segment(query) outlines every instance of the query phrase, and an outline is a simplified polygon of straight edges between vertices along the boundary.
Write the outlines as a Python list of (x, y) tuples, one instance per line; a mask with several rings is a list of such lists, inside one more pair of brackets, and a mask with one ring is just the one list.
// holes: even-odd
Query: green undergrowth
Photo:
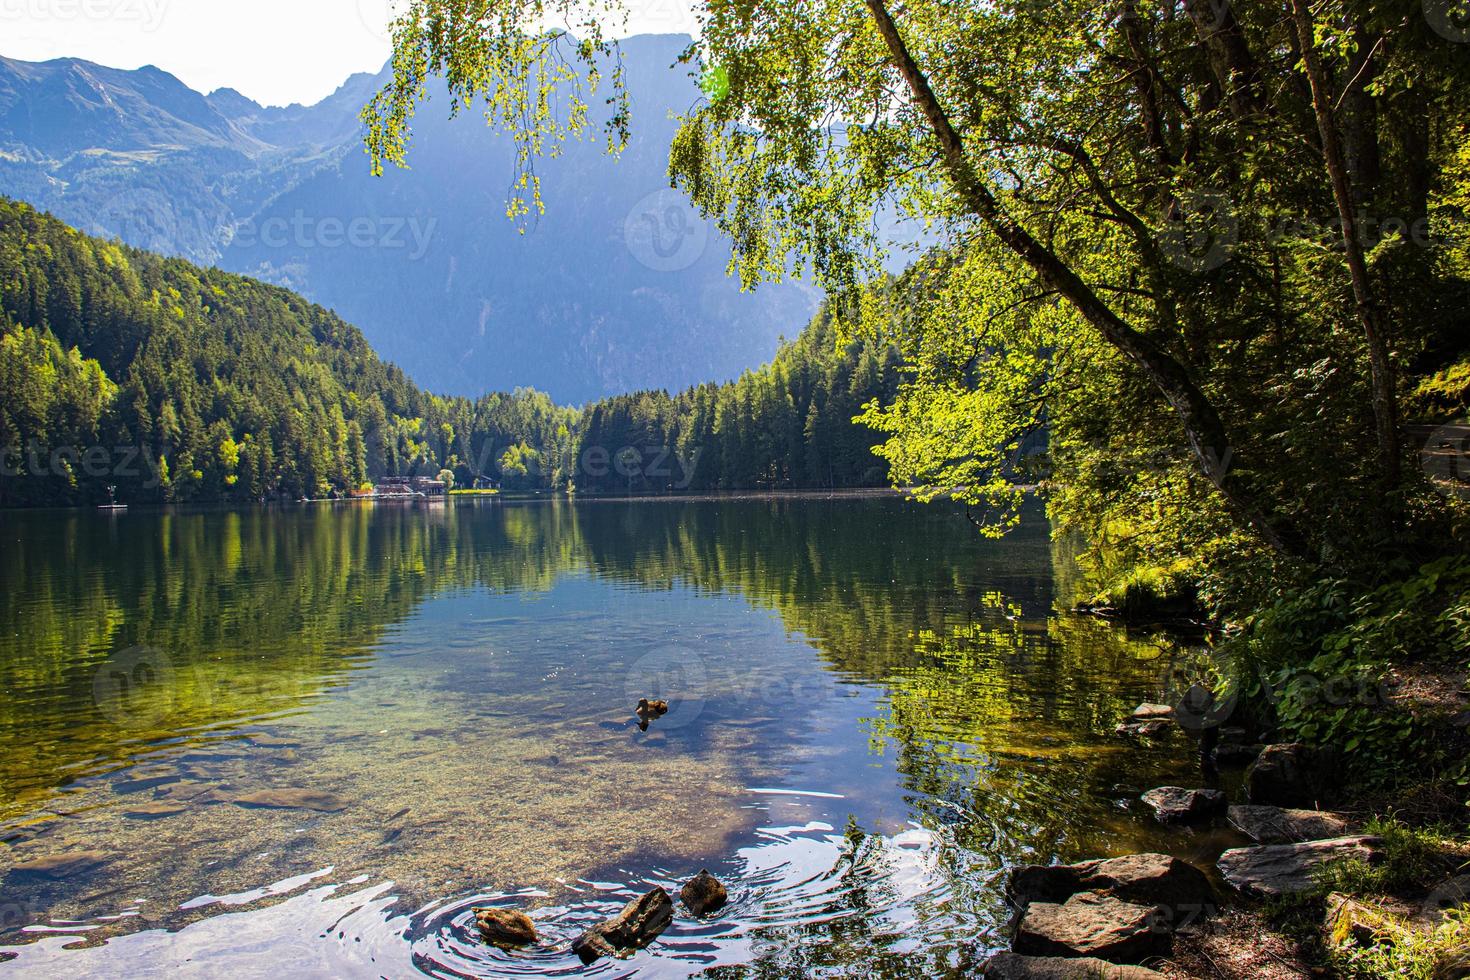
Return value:
[(1399, 686), (1403, 677), (1413, 675), (1442, 681), (1464, 671), (1470, 656), (1470, 559), (1455, 557), (1435, 560), (1367, 590), (1342, 580), (1326, 580), (1290, 594), (1251, 615), (1226, 645), (1236, 690), (1243, 695), (1243, 714), (1262, 728), (1274, 730), (1276, 741), (1298, 741), (1336, 749), (1351, 790), (1385, 799), (1412, 786), (1426, 791), (1424, 795), (1455, 801), (1461, 818), (1470, 815), (1463, 807), (1470, 794), (1470, 760), (1465, 729), (1452, 723), (1453, 714), (1470, 706), (1451, 691), (1439, 702), (1421, 703)]
[(1446, 419), (1464, 419), (1470, 415), (1470, 357), (1421, 380), (1409, 394), (1406, 400), (1405, 413), (1407, 417), (1432, 421), (1442, 421)]
[(1415, 828), (1391, 817), (1371, 819), (1363, 831), (1381, 839), (1378, 859), (1371, 864), (1356, 858), (1333, 863), (1319, 870), (1315, 889), (1266, 903), (1264, 913), (1269, 925), (1295, 939), (1306, 957), (1336, 976), (1358, 980), (1388, 980), (1392, 978), (1435, 980), (1454, 958), (1470, 948), (1470, 909), (1452, 910), (1438, 928), (1396, 928), (1378, 933), (1371, 942), (1352, 941), (1336, 945), (1327, 935), (1326, 924), (1329, 894), (1340, 893), (1370, 904), (1398, 899), (1416, 906), (1433, 886), (1464, 870), (1467, 841), (1446, 826)]

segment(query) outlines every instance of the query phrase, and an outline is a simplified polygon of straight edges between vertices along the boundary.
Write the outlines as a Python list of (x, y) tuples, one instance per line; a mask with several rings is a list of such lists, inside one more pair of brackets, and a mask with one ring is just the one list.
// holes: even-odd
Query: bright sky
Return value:
[[(207, 93), (222, 87), (232, 87), (263, 104), (315, 103), (331, 93), (353, 72), (376, 72), (389, 57), (388, 24), (395, 0), (0, 0), (0, 55), (31, 62), (73, 56), (128, 70), (151, 63), (173, 74), (194, 89)], [(694, 33), (695, 25), (689, 0), (630, 0), (629, 33)]]

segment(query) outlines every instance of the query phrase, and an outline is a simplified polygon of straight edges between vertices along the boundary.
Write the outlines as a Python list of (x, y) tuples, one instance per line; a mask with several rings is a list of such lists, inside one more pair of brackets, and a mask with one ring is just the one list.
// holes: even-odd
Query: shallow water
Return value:
[[(1039, 514), (1003, 542), (980, 540), (958, 510), (879, 499), (334, 506), (240, 512), (0, 515), (0, 875), (0, 973), (42, 976), (549, 976), (940, 975), (965, 972), (999, 944), (1002, 875), (1009, 865), (1158, 848), (1186, 855), (1209, 850), (1207, 837), (1160, 833), (1131, 801), (1141, 787), (1190, 777), (1186, 741), (1140, 750), (1110, 734), (1131, 706), (1188, 682), (1197, 650), (1061, 613), (1071, 568), (1053, 549)], [(656, 883), (671, 888), (704, 867), (731, 885), (732, 905), (706, 922), (683, 917), (648, 951), (584, 969), (566, 947), (579, 931)], [(478, 940), (470, 909), (491, 903), (526, 909), (547, 941), (532, 951), (504, 952)], [(640, 696), (668, 698), (672, 711), (641, 732), (630, 708)]]

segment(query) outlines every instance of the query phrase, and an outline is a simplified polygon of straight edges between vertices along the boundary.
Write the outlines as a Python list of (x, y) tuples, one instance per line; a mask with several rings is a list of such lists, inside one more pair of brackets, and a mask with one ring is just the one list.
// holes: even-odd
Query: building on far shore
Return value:
[(373, 496), (382, 497), (428, 496), (444, 496), (447, 492), (447, 485), (443, 482), (427, 477), (385, 477), (378, 481), (374, 489)]

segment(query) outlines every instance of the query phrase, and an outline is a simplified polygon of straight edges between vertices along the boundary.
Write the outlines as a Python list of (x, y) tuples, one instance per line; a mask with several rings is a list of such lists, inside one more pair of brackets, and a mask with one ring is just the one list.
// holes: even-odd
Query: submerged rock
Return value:
[(234, 796), (231, 800), (235, 805), (248, 808), (285, 809), (304, 809), (322, 812), (335, 812), (345, 809), (348, 804), (342, 798), (328, 792), (308, 789), (288, 789), (262, 790), (247, 794)]
[(187, 804), (180, 802), (161, 800), (129, 805), (123, 812), (123, 816), (134, 819), (157, 819), (181, 814), (187, 811)]
[(671, 923), (674, 909), (671, 896), (660, 886), (631, 901), (614, 917), (589, 929), (573, 942), (571, 948), (586, 966), (605, 956), (615, 956), (645, 947), (654, 941)]
[(1173, 935), (1167, 924), (1167, 910), (1157, 906), (1136, 905), (1113, 896), (1092, 892), (1084, 892), (1072, 896), (1063, 904), (1036, 902), (1028, 908), (1019, 924), (1013, 945), (1014, 952), (1042, 956), (1093, 957), (1119, 963), (1134, 962), (1168, 952)]
[(1372, 863), (1380, 858), (1378, 837), (1354, 836), (1292, 844), (1274, 845), (1241, 848), (1225, 851), (1217, 864), (1226, 881), (1242, 893), (1256, 898), (1275, 898), (1309, 891), (1316, 887), (1315, 869), (1331, 861), (1355, 858)]
[(110, 856), (106, 852), (86, 850), (54, 855), (49, 855), (15, 863), (10, 871), (23, 875), (60, 879), (89, 872), (98, 869), (108, 861)]
[(1174, 925), (1181, 926), (1201, 916), (1213, 914), (1217, 906), (1213, 888), (1203, 871), (1170, 855), (1146, 853), (1068, 865), (1018, 867), (1012, 871), (1007, 886), (1007, 897), (1017, 909), (1023, 911), (1033, 902), (1060, 903), (1080, 892), (1097, 891), (1146, 906), (1161, 906), (1167, 909)]
[(1210, 789), (1188, 789), (1180, 787), (1160, 787), (1143, 794), (1142, 801), (1154, 811), (1155, 816), (1160, 822), (1172, 824), (1198, 823), (1209, 820), (1224, 810), (1227, 801), (1223, 792)]
[(1118, 725), (1115, 730), (1116, 735), (1127, 737), (1150, 739), (1159, 737), (1167, 733), (1172, 726), (1171, 722), (1164, 720), (1126, 720)]
[(533, 921), (523, 913), (515, 910), (491, 907), (472, 908), (479, 929), (483, 937), (492, 944), (522, 946), (536, 943), (538, 937)]
[(702, 871), (683, 886), (680, 892), (680, 901), (694, 916), (702, 916), (715, 912), (724, 906), (728, 900), (728, 893), (726, 887), (706, 870)]
[(1348, 836), (1354, 827), (1347, 818), (1331, 812), (1258, 805), (1231, 805), (1227, 811), (1227, 819), (1231, 826), (1260, 844), (1286, 844)]
[(1267, 745), (1246, 772), (1246, 788), (1248, 798), (1252, 804), (1288, 807), (1315, 808), (1330, 788), (1335, 759), (1330, 751), (1299, 743)]
[(1142, 967), (1113, 964), (1097, 958), (1035, 957), (1006, 952), (995, 955), (986, 964), (982, 976), (995, 980), (1163, 980), (1163, 974)]

